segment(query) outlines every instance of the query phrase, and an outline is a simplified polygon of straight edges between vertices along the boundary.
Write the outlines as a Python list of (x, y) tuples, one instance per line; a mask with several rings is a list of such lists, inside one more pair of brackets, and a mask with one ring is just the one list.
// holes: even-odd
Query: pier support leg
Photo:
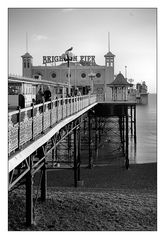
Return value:
[(136, 145), (136, 104), (134, 107), (134, 142)]
[(41, 185), (41, 201), (45, 201), (46, 200), (47, 186), (47, 173), (46, 168), (45, 161), (44, 159), (44, 164), (41, 170), (42, 174)]
[(121, 144), (122, 142), (122, 116), (119, 116), (119, 125), (120, 139)]
[(71, 158), (71, 134), (69, 134), (68, 137), (68, 159), (70, 162)]
[(123, 156), (125, 153), (125, 119), (123, 115), (122, 117), (122, 146)]
[(82, 180), (80, 178), (80, 170), (81, 160), (80, 156), (81, 146), (81, 134), (80, 133), (81, 131), (79, 126), (78, 131), (78, 181)]
[(74, 186), (77, 187), (77, 128), (75, 128), (74, 131)]
[(86, 132), (86, 117), (83, 121), (83, 129), (85, 135)]
[(88, 116), (88, 144), (89, 158), (89, 168), (92, 168), (93, 166), (92, 154), (91, 143), (91, 119), (89, 114)]
[(58, 158), (58, 146), (56, 146), (55, 149), (55, 159), (57, 162)]
[(26, 178), (26, 224), (27, 226), (31, 226), (34, 222), (33, 207), (33, 177), (31, 169), (32, 169), (32, 157), (29, 157), (30, 163), (30, 171), (27, 173)]
[(129, 153), (128, 148), (129, 150), (129, 144), (128, 146), (129, 142), (129, 137), (128, 133), (129, 135), (128, 121), (128, 108), (126, 105), (126, 156), (125, 154), (126, 157), (125, 166), (127, 170), (129, 167)]
[(98, 125), (99, 123), (98, 130), (98, 138), (100, 144), (101, 141), (101, 122), (100, 124), (101, 121), (99, 116), (98, 121)]
[(52, 154), (52, 168), (54, 166), (55, 154), (55, 149), (53, 147)]
[(98, 121), (97, 116), (95, 116), (95, 156), (97, 160), (98, 156), (98, 124), (97, 119)]
[(130, 106), (131, 108), (130, 107), (131, 120), (131, 137), (133, 134), (133, 117), (132, 106)]

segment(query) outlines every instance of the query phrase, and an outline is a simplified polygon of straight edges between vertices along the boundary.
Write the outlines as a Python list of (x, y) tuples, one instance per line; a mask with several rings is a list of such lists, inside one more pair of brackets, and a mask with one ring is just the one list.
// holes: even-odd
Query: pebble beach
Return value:
[[(28, 229), (25, 225), (25, 191), (23, 186), (9, 193), (9, 225), (8, 230), (11, 231), (72, 231), (157, 231), (157, 163), (150, 163), (148, 164), (134, 164), (127, 170), (119, 164), (115, 165), (104, 165), (96, 166), (91, 169), (85, 167), (81, 169), (81, 179), (84, 183), (84, 185), (80, 187), (74, 188), (73, 174), (73, 170), (57, 170), (48, 172), (48, 181), (47, 198), (46, 202), (42, 202), (39, 200), (35, 200), (38, 188), (34, 185), (34, 195), (35, 207), (34, 211), (35, 219), (35, 224)], [(36, 186), (39, 179), (39, 174), (35, 181)]]

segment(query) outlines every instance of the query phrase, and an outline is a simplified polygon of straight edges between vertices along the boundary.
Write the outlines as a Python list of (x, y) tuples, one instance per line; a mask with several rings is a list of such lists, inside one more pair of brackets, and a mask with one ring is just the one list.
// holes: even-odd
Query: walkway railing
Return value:
[(96, 102), (96, 95), (86, 95), (84, 96), (80, 96), (68, 98), (62, 98), (32, 106), (27, 108), (14, 111), (8, 114), (8, 153), (9, 155), (19, 149), (23, 148), (24, 145), (33, 140), (42, 133), (60, 121), (76, 113), (90, 105)]

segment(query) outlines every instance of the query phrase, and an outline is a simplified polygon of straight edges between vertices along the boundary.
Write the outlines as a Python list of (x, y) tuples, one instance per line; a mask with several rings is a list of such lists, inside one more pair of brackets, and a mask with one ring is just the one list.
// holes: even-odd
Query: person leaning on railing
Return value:
[(44, 97), (45, 101), (46, 102), (51, 100), (51, 93), (48, 87), (47, 89), (44, 93)]
[(44, 103), (43, 102), (43, 97), (44, 95), (41, 89), (42, 88), (40, 88), (36, 96), (36, 104)]

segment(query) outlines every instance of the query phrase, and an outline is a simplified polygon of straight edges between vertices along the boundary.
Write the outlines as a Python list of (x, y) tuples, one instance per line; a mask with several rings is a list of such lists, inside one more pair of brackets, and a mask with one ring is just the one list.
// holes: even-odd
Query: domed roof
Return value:
[(25, 54), (20, 57), (29, 58), (33, 58), (27, 51)]
[(109, 56), (115, 57), (115, 55), (111, 52), (110, 51), (105, 55), (103, 56), (106, 57), (111, 57)]
[(126, 86), (124, 85), (130, 86), (130, 85), (124, 77), (122, 73), (121, 75), (121, 71), (116, 77), (116, 79), (110, 84), (108, 85), (111, 86)]

